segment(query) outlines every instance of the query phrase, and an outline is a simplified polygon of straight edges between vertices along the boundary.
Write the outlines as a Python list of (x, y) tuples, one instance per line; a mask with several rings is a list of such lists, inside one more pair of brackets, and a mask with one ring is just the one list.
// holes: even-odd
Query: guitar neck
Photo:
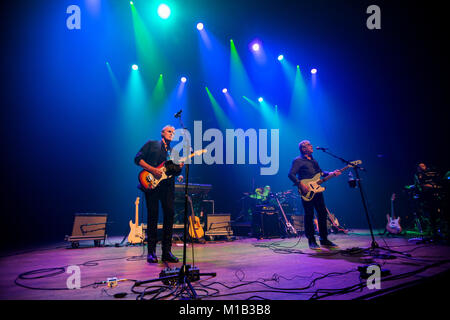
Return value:
[(394, 207), (393, 200), (391, 200), (391, 218), (394, 218)]
[[(329, 175), (323, 178), (319, 181), (318, 180), (318, 184), (320, 184), (327, 181), (328, 180), (336, 176), (333, 175)], [(338, 170), (338, 171), (342, 172), (346, 170), (352, 166), (349, 165), (345, 167)]]
[(138, 201), (136, 201), (135, 206), (135, 221), (136, 225), (140, 225), (138, 224), (139, 220), (138, 222), (139, 218), (139, 205)]

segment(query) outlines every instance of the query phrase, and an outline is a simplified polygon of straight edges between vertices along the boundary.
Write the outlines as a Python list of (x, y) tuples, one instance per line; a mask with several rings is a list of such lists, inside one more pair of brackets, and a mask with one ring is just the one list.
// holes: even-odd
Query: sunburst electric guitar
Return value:
[[(307, 193), (303, 193), (300, 187), (299, 186), (298, 191), (304, 201), (311, 201), (316, 193), (320, 193), (324, 191), (325, 189), (326, 188), (320, 185), (335, 176), (331, 174), (323, 178), (321, 178), (321, 173), (317, 173), (313, 178), (309, 179), (304, 179), (300, 182), (307, 186), (308, 186), (309, 189)], [(350, 164), (343, 168), (338, 170), (338, 171), (342, 172), (346, 170), (362, 163), (362, 161), (361, 160), (358, 160), (350, 162)]]
[[(157, 168), (162, 170), (162, 174), (160, 178), (157, 179), (154, 175), (146, 170), (143, 170), (139, 173), (138, 178), (140, 184), (143, 189), (147, 191), (155, 189), (159, 184), (163, 180), (171, 178), (173, 174), (178, 170), (173, 168), (177, 165), (171, 160), (167, 160), (160, 164)], [(205, 153), (207, 150), (205, 149), (196, 151), (187, 157), (180, 158), (178, 161), (183, 162), (192, 157), (198, 155)]]
[(396, 196), (394, 192), (391, 197), (391, 213), (387, 215), (387, 221), (386, 229), (389, 233), (394, 234), (398, 234), (402, 232), (402, 228), (400, 225), (400, 217), (395, 218), (394, 215), (394, 201)]
[(138, 197), (137, 196), (135, 203), (135, 223), (133, 223), (131, 219), (129, 222), (130, 228), (130, 232), (128, 236), (128, 242), (132, 244), (134, 244), (143, 243), (144, 239), (143, 226), (143, 224), (139, 224), (139, 202), (140, 198)]

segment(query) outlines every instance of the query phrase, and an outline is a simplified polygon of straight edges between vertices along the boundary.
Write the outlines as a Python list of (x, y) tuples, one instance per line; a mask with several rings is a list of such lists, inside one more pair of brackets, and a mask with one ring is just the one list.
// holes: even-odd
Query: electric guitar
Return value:
[(394, 234), (398, 234), (402, 232), (402, 228), (400, 225), (400, 217), (395, 218), (394, 215), (394, 207), (395, 193), (393, 193), (391, 197), (391, 213), (387, 215), (387, 221), (386, 229), (389, 233)]
[(297, 231), (296, 230), (288, 220), (282, 207), (277, 197), (275, 195), (275, 198), (278, 204), (284, 218), (285, 228), (287, 234), (290, 235), (297, 235)]
[(192, 240), (193, 239), (200, 239), (204, 237), (204, 231), (200, 223), (200, 221), (199, 217), (195, 216), (194, 212), (191, 198), (188, 196), (188, 200), (190, 204), (191, 210), (191, 215), (189, 218), (189, 234)]
[[(162, 174), (160, 178), (157, 179), (154, 175), (145, 169), (140, 172), (138, 176), (139, 183), (144, 190), (147, 191), (155, 189), (159, 184), (162, 180), (168, 179), (172, 177), (172, 175), (176, 173), (178, 169), (173, 167), (179, 167), (171, 160), (167, 160), (160, 164), (157, 168), (162, 170)], [(205, 149), (196, 151), (187, 157), (180, 158), (178, 162), (183, 162), (191, 157), (205, 153), (207, 150)]]
[(139, 226), (139, 202), (140, 198), (138, 197), (137, 196), (135, 203), (136, 208), (135, 211), (135, 223), (133, 223), (131, 219), (129, 222), (130, 230), (130, 232), (128, 236), (128, 242), (132, 244), (143, 243), (144, 239), (143, 226), (141, 223)]
[[(301, 184), (302, 183), (308, 187), (309, 189), (307, 193), (303, 193), (300, 187), (298, 187), (298, 191), (304, 201), (311, 201), (316, 193), (320, 193), (324, 191), (325, 187), (321, 186), (321, 184), (334, 177), (336, 176), (331, 174), (323, 178), (319, 178), (321, 177), (321, 173), (317, 173), (313, 178), (309, 179), (305, 179), (301, 180)], [(361, 160), (358, 160), (350, 162), (350, 164), (343, 168), (338, 170), (338, 171), (342, 172), (348, 169), (357, 165), (361, 164), (362, 162)]]

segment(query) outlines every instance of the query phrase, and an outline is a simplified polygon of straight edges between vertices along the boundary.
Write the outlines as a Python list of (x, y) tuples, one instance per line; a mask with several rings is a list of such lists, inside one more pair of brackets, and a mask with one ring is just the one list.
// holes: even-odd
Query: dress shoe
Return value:
[(320, 240), (321, 247), (322, 246), (327, 247), (334, 248), (338, 247), (338, 245), (334, 243), (327, 239), (323, 240)]
[(309, 248), (315, 250), (320, 249), (320, 248), (315, 239), (308, 239)]
[(147, 256), (147, 262), (150, 263), (158, 263), (158, 259), (157, 258), (156, 253), (152, 252), (154, 253), (149, 253)]
[(170, 252), (163, 253), (162, 257), (162, 261), (165, 262), (175, 263), (179, 262), (179, 259), (175, 256), (169, 251)]

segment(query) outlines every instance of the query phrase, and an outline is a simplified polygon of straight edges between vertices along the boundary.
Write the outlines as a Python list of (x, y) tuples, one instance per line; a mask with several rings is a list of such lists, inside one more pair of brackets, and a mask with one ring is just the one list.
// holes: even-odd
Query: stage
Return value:
[[(370, 247), (371, 237), (367, 230), (352, 230), (347, 234), (330, 234), (330, 239), (339, 245), (339, 249), (315, 251), (309, 249), (306, 238), (268, 239), (242, 238), (229, 241), (217, 241), (194, 245), (195, 264), (192, 260), (192, 248), (190, 243), (187, 248), (187, 263), (198, 267), (201, 273), (216, 273), (215, 277), (201, 275), (201, 280), (192, 283), (201, 301), (215, 300), (344, 300), (381, 298), (400, 292), (411, 291), (423, 282), (446, 274), (450, 264), (450, 247), (438, 244), (417, 244), (406, 237), (379, 236), (380, 229), (376, 231), (376, 241), (380, 247), (387, 247), (405, 254), (393, 254), (394, 259), (388, 259), (387, 251), (381, 250), (382, 257), (374, 258), (359, 249)], [(161, 263), (149, 265), (146, 261), (146, 249), (142, 246), (118, 246), (123, 237), (109, 237), (103, 247), (93, 247), (93, 241), (81, 242), (79, 248), (73, 249), (68, 242), (60, 243), (31, 250), (11, 252), (2, 255), (0, 262), (0, 300), (117, 300), (116, 293), (127, 293), (122, 299), (130, 300), (160, 298), (166, 300), (181, 299), (182, 295), (176, 296), (175, 288), (170, 288), (157, 294), (149, 292), (154, 290), (146, 287), (153, 286), (160, 288), (164, 285), (159, 281), (132, 287), (136, 280), (141, 281), (158, 277), (165, 264)], [(383, 272), (387, 270), (389, 274), (381, 276), (380, 289), (368, 289), (366, 280), (360, 279), (359, 266), (379, 264)], [(67, 290), (74, 266), (79, 266), (80, 289)], [(180, 262), (169, 267), (180, 267), (183, 250), (182, 242), (175, 242), (172, 252), (180, 258)], [(103, 282), (112, 277), (118, 278), (117, 286), (110, 288)], [(421, 290), (419, 298), (429, 298), (438, 293)], [(160, 248), (158, 244), (157, 253), (160, 259)], [(149, 294), (142, 295), (145, 289)]]

